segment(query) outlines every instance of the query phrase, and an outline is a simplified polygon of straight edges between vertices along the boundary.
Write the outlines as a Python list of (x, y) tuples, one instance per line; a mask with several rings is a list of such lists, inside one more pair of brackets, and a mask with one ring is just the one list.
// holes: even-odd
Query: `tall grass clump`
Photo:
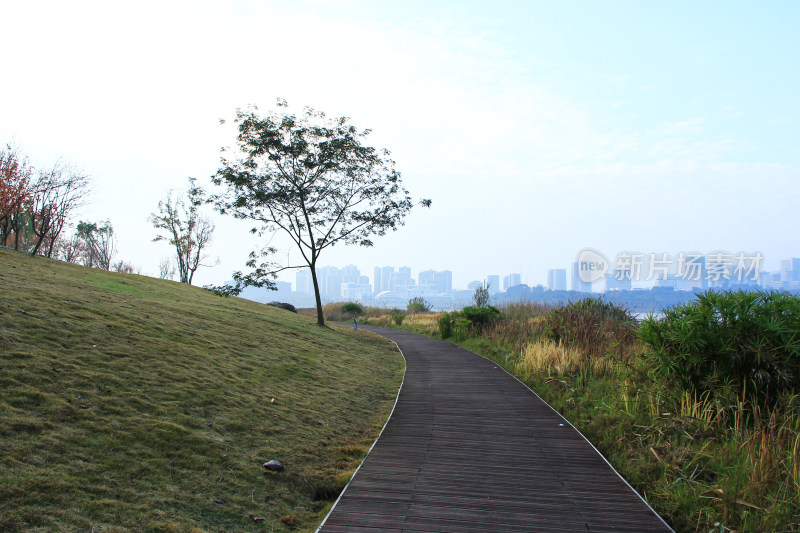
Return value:
[[(583, 365), (583, 357), (580, 351), (575, 348), (548, 340), (543, 340), (526, 345), (514, 367), (514, 374), (528, 377), (537, 372), (542, 372), (548, 376), (567, 374), (572, 374), (579, 371)], [(604, 366), (605, 360), (600, 360), (600, 365)]]
[(549, 338), (555, 342), (562, 342), (579, 350), (589, 359), (605, 356), (614, 348), (632, 345), (635, 339), (636, 320), (624, 307), (595, 298), (587, 298), (552, 309), (546, 320), (546, 328)]

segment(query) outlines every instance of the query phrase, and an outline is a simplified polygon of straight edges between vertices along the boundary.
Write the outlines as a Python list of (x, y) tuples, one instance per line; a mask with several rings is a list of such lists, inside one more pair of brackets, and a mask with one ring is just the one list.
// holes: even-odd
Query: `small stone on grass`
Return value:
[(270, 471), (282, 471), (286, 468), (283, 464), (273, 459), (267, 462), (263, 463), (264, 468)]

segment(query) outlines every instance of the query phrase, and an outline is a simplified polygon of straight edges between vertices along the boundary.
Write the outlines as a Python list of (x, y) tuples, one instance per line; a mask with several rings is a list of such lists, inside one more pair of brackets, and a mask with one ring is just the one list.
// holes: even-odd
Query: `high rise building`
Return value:
[(391, 286), (392, 280), (395, 275), (394, 267), (388, 266), (383, 267), (375, 267), (374, 271), (373, 290), (375, 294), (385, 291), (391, 290)]
[(324, 299), (329, 300), (337, 300), (341, 298), (341, 287), (343, 279), (343, 272), (338, 268), (330, 266), (325, 266), (316, 268), (318, 282), (320, 290), (320, 296)]
[(421, 271), (418, 276), (418, 286), (434, 286), (434, 279), (436, 272), (432, 270), (427, 270), (425, 271)]
[(499, 293), (501, 289), (500, 284), (500, 275), (488, 275), (486, 279), (489, 286), (489, 293), (494, 294)]
[(580, 277), (579, 266), (579, 262), (573, 262), (571, 265), (571, 290), (581, 292), (592, 292), (592, 283), (582, 281)]
[(392, 280), (395, 274), (395, 268), (390, 266), (386, 266), (381, 268), (381, 284), (380, 291), (387, 291), (391, 290), (391, 286)]
[(429, 270), (420, 272), (418, 277), (420, 294), (448, 294), (452, 293), (452, 272), (448, 271), (440, 271)]
[(566, 269), (549, 269), (548, 272), (548, 279), (547, 286), (549, 290), (554, 291), (563, 291), (567, 290), (566, 277)]
[(295, 291), (301, 293), (314, 294), (313, 283), (311, 273), (309, 269), (300, 269), (296, 271), (295, 278)]
[(356, 301), (363, 302), (367, 300), (371, 297), (371, 287), (369, 283), (363, 284), (364, 283), (343, 282), (341, 285), (341, 298), (348, 301)]
[[(604, 288), (605, 292), (620, 290), (632, 290), (632, 283), (631, 279), (624, 277), (620, 279), (616, 272), (606, 273), (604, 279)], [(663, 282), (665, 280), (659, 280)]]
[(452, 293), (452, 272), (448, 270), (440, 271), (434, 274), (434, 282), (440, 294), (448, 294)]
[(342, 273), (342, 281), (345, 283), (358, 283), (361, 275), (359, 269), (354, 265), (347, 265), (341, 269)]
[(788, 259), (781, 260), (781, 281), (800, 281), (800, 258), (790, 258)]
[(510, 288), (521, 284), (521, 275), (519, 274), (513, 273), (503, 278), (503, 290), (507, 291)]

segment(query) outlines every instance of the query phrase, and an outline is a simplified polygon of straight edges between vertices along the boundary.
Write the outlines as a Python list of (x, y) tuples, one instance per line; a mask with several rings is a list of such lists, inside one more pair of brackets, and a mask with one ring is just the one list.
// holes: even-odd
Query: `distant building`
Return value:
[(409, 267), (400, 267), (390, 278), (388, 290), (402, 296), (407, 295), (411, 288), (416, 285), (415, 281), (411, 278), (411, 271)]
[(495, 294), (501, 292), (500, 279), (500, 275), (488, 275), (486, 279), (489, 286), (489, 294)]
[(432, 270), (427, 270), (419, 273), (418, 278), (418, 286), (432, 286), (434, 283), (434, 276), (436, 272)]
[(341, 285), (341, 297), (345, 300), (363, 302), (370, 300), (372, 294), (371, 285), (368, 283), (362, 284), (364, 283), (343, 282)]
[(677, 276), (668, 276), (664, 279), (658, 279), (655, 286), (660, 287), (669, 287), (679, 291), (690, 291), (701, 288), (702, 282), (689, 279), (684, 279)]
[(373, 291), (377, 294), (377, 293), (390, 290), (393, 279), (397, 276), (394, 267), (388, 266), (383, 267), (374, 267)]
[(760, 284), (762, 288), (769, 290), (779, 290), (783, 288), (783, 283), (781, 280), (782, 275), (781, 272), (774, 272), (770, 273), (765, 271), (761, 272), (760, 279)]
[(448, 294), (452, 293), (452, 272), (448, 270), (444, 270), (435, 273), (434, 280), (436, 287), (440, 289), (440, 293), (444, 294)]
[(677, 277), (681, 278), (682, 282), (680, 285), (687, 288), (678, 290), (690, 290), (695, 288), (706, 289), (710, 286), (708, 272), (707, 257), (698, 253), (690, 253), (683, 256), (679, 256)]
[[(369, 278), (362, 275), (356, 265), (348, 265), (343, 268), (328, 266), (317, 267), (316, 272), (321, 298), (325, 301), (336, 301), (344, 298), (343, 287), (347, 285), (359, 285), (359, 291), (363, 291), (365, 286), (369, 286)], [(310, 269), (300, 269), (295, 272), (295, 292), (303, 294), (314, 294), (313, 280)]]
[(321, 298), (330, 301), (341, 299), (341, 288), (343, 277), (343, 273), (341, 269), (330, 266), (325, 266), (316, 268), (317, 278), (319, 286)]
[(781, 260), (781, 268), (780, 275), (781, 281), (787, 282), (800, 281), (800, 258), (791, 258), (787, 259)]
[(592, 292), (592, 283), (582, 281), (580, 277), (579, 266), (579, 262), (573, 262), (571, 265), (571, 290), (581, 292)]
[(359, 269), (354, 265), (347, 265), (341, 269), (342, 281), (346, 283), (358, 283), (361, 276)]
[(468, 289), (473, 291), (477, 289), (479, 289), (483, 287), (483, 282), (481, 281), (476, 280), (468, 283), (467, 286)]
[(503, 278), (503, 290), (506, 291), (510, 288), (521, 284), (521, 275), (519, 274), (513, 273)]
[(566, 269), (548, 269), (548, 275), (547, 288), (552, 291), (567, 291), (566, 276)]
[(452, 272), (448, 270), (440, 271), (427, 270), (419, 273), (419, 290), (422, 295), (428, 294), (432, 295), (437, 294), (446, 294), (448, 295), (452, 293)]
[(311, 274), (310, 269), (300, 269), (296, 271), (295, 278), (295, 291), (299, 293), (314, 294), (313, 282)]
[(614, 271), (614, 273), (607, 273), (604, 278), (604, 291), (606, 292), (622, 290), (632, 290), (632, 283), (631, 279), (624, 277), (620, 280)]
[(275, 293), (280, 295), (281, 294), (285, 294), (290, 293), (292, 289), (292, 285), (290, 282), (278, 281), (274, 281), (276, 290)]

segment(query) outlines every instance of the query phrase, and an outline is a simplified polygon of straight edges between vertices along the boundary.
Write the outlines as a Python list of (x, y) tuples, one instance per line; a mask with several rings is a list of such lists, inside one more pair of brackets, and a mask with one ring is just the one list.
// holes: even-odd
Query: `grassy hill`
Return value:
[[(0, 531), (313, 531), (382, 426), (402, 378), (403, 361), (391, 342), (345, 327), (318, 328), (312, 319), (241, 299), (222, 299), (200, 288), (140, 276), (111, 273), (0, 250)], [(286, 471), (267, 474), (261, 465), (272, 458), (286, 464)]]

